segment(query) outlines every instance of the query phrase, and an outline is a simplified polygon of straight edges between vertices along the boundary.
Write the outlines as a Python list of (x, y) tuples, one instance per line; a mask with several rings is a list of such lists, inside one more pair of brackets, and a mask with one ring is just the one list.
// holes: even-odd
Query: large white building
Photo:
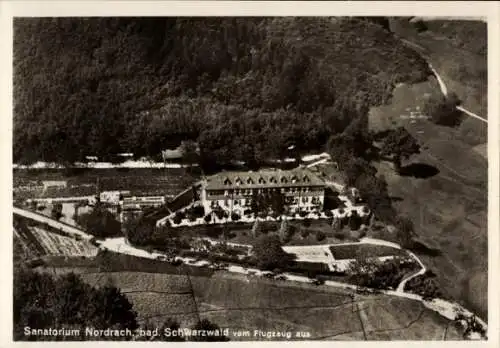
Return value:
[(206, 211), (211, 211), (219, 207), (230, 212), (237, 212), (241, 214), (246, 210), (251, 208), (252, 201), (258, 194), (270, 194), (278, 192), (283, 195), (285, 204), (292, 212), (322, 210), (324, 201), (325, 183), (308, 169), (299, 168), (291, 170), (268, 170), (241, 172), (222, 172), (209, 177), (202, 181), (200, 197)]

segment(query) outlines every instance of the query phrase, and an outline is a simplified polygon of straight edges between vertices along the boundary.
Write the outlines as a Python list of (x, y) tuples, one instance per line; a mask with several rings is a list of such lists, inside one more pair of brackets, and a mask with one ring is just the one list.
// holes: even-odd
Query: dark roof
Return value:
[(252, 171), (246, 172), (222, 172), (207, 178), (206, 190), (221, 190), (229, 188), (262, 188), (285, 187), (318, 186), (324, 186), (324, 182), (308, 169), (299, 168), (291, 170), (264, 170), (253, 172)]

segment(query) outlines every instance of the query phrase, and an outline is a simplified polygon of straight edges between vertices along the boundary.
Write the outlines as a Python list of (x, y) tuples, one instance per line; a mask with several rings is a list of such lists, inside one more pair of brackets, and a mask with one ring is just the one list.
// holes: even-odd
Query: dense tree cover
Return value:
[(168, 226), (156, 226), (156, 220), (145, 216), (142, 216), (128, 221), (124, 229), (126, 238), (131, 244), (136, 246), (156, 249), (168, 254), (169, 258), (173, 259), (178, 250), (189, 248), (189, 244), (186, 239), (181, 236), (176, 229)]
[(421, 81), (429, 74), (427, 64), (410, 49), (402, 45), (388, 30), (383, 18), (373, 20), (349, 18), (121, 18), (16, 18), (14, 24), (14, 162), (27, 162), (41, 160), (62, 162), (80, 160), (89, 154), (101, 157), (120, 152), (133, 152), (138, 156), (159, 154), (162, 149), (175, 147), (184, 139), (196, 140), (200, 146), (200, 161), (204, 164), (225, 163), (240, 159), (254, 166), (264, 159), (282, 155), (292, 143), (299, 150), (319, 149), (331, 135), (342, 132), (353, 119), (366, 115), (369, 106), (387, 102), (396, 83)]
[(451, 127), (456, 126), (460, 124), (462, 120), (462, 112), (456, 109), (457, 106), (460, 105), (460, 101), (455, 93), (451, 93), (446, 96), (432, 97), (428, 99), (424, 105), (424, 113), (431, 117), (432, 121), (437, 124)]
[(14, 339), (19, 340), (74, 340), (85, 339), (84, 334), (80, 337), (50, 336), (24, 336), (24, 327), (39, 328), (69, 328), (85, 330), (85, 327), (93, 327), (97, 329), (126, 329), (135, 330), (138, 326), (136, 319), (136, 314), (126, 296), (121, 293), (120, 289), (110, 285), (99, 288), (95, 288), (85, 283), (76, 274), (70, 274), (54, 278), (49, 275), (22, 268), (16, 268), (14, 275), (13, 307), (14, 323)]
[(257, 263), (257, 266), (262, 269), (272, 270), (276, 268), (285, 268), (291, 264), (295, 257), (293, 254), (286, 253), (282, 248), (282, 243), (278, 235), (263, 235), (255, 243), (252, 249), (253, 256)]
[(420, 147), (417, 142), (415, 138), (403, 127), (398, 127), (398, 128), (390, 130), (386, 136), (383, 142), (381, 150), (381, 155), (389, 156), (393, 162), (396, 170), (399, 173), (401, 169), (401, 163), (403, 159), (407, 159), (414, 154), (418, 154), (420, 151)]
[(361, 257), (350, 263), (347, 273), (349, 274), (349, 281), (359, 286), (378, 289), (394, 289), (398, 286), (405, 274), (415, 268), (414, 264), (399, 257), (395, 257), (389, 260), (381, 261), (377, 259), (371, 259)]
[(102, 204), (98, 203), (91, 212), (82, 214), (77, 216), (76, 219), (77, 223), (85, 229), (89, 233), (93, 235), (98, 238), (102, 238), (113, 237), (122, 235), (121, 228), (121, 224), (113, 214), (105, 208)]
[(409, 280), (405, 285), (405, 291), (407, 291), (421, 295), (424, 299), (429, 300), (436, 298), (442, 297), (442, 293), (436, 281), (436, 275), (432, 271), (428, 270), (425, 273)]

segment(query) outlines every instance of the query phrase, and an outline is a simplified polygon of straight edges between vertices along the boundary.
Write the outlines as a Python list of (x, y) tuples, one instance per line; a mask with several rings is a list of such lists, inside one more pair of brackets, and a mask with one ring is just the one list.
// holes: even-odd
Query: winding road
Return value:
[[(404, 292), (404, 285), (411, 279), (425, 272), (426, 268), (416, 255), (409, 253), (421, 266), (420, 271), (406, 278), (401, 282), (396, 290), (381, 290), (380, 293), (393, 296), (415, 300), (420, 302), (426, 307), (438, 313), (449, 320), (455, 320), (458, 312), (468, 316), (474, 316), (482, 327), (487, 331), (487, 324), (482, 320), (469, 311), (458, 304), (440, 299), (434, 299), (431, 301), (424, 300), (420, 295)], [(23, 209), (17, 207), (13, 207), (14, 214), (41, 223), (43, 223), (69, 234), (88, 240), (93, 238), (93, 236), (80, 229), (58, 221), (46, 216)], [(155, 259), (164, 255), (160, 253), (152, 252), (137, 248), (127, 243), (123, 237), (119, 238), (110, 238), (103, 241), (98, 241), (100, 248), (105, 249), (119, 253), (127, 254), (142, 258)], [(232, 265), (227, 267), (227, 271), (247, 275), (262, 275), (266, 273), (261, 270), (246, 268)], [(368, 238), (364, 238), (363, 243), (389, 246), (401, 249), (400, 245), (390, 242)], [(357, 290), (357, 286), (350, 284), (333, 281), (326, 281), (324, 285), (346, 289)], [(305, 283), (310, 283), (311, 279), (307, 277), (284, 273), (287, 280)], [(207, 261), (197, 261), (191, 258), (177, 258), (188, 264), (195, 266), (206, 266), (210, 263)], [(325, 246), (319, 245), (320, 249)]]
[[(417, 44), (399, 37), (400, 41), (418, 51), (422, 58), (424, 58), (436, 79), (440, 87), (441, 92), (445, 97), (448, 96), (448, 91), (447, 87), (442, 78), (430, 62), (430, 58), (423, 54), (422, 52), (427, 50), (425, 48)], [(459, 105), (460, 106), (456, 106), (456, 109), (464, 113), (469, 116), (477, 119), (485, 123), (488, 123), (488, 120), (470, 111)]]

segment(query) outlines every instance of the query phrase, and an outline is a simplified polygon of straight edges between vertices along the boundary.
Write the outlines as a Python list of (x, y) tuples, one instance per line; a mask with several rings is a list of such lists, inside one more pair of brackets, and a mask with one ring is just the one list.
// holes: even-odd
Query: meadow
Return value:
[(412, 219), (421, 247), (415, 252), (429, 268), (435, 271), (440, 286), (445, 293), (477, 313), (483, 318), (487, 318), (487, 180), (488, 162), (464, 137), (460, 128), (445, 127), (437, 125), (424, 118), (412, 120), (403, 116), (422, 107), (426, 97), (440, 93), (436, 81), (432, 78), (426, 82), (414, 85), (401, 85), (395, 89), (390, 105), (374, 108), (370, 112), (369, 123), (372, 130), (379, 131), (398, 126), (404, 126), (417, 140), (421, 146), (421, 152), (403, 164), (403, 174), (398, 176), (387, 162), (376, 163), (379, 175), (384, 175), (388, 185), (389, 193), (398, 212)]
[[(382, 295), (367, 295), (353, 294), (349, 291), (341, 289), (289, 282), (282, 282), (221, 272), (217, 272), (210, 277), (182, 275), (124, 271), (114, 272), (84, 272), (80, 267), (80, 273), (84, 280), (93, 285), (112, 284), (121, 288), (133, 303), (141, 323), (159, 325), (168, 318), (175, 318), (183, 328), (194, 324), (198, 318), (206, 318), (231, 331), (242, 330), (250, 330), (251, 336), (239, 338), (232, 336), (230, 340), (269, 340), (265, 338), (253, 336), (253, 330), (272, 331), (300, 331), (309, 333), (312, 340), (373, 340), (402, 339), (447, 340), (461, 339), (461, 333), (451, 322), (423, 307), (419, 302)], [(51, 272), (69, 272), (71, 268), (62, 269), (46, 268)]]

